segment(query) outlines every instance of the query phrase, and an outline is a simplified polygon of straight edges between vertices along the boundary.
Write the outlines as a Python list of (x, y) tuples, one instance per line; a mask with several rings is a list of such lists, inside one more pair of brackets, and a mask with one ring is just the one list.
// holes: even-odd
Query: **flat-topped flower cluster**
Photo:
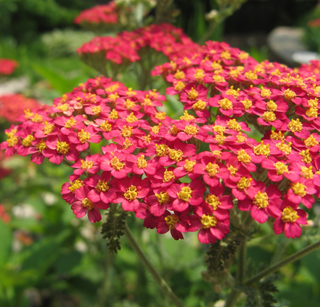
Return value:
[(11, 59), (1, 58), (0, 61), (0, 77), (1, 75), (6, 76), (11, 75), (17, 67), (18, 66), (18, 62), (15, 62), (17, 61)]
[(5, 94), (0, 96), (0, 119), (3, 118), (7, 121), (13, 123), (14, 123), (18, 122), (18, 118), (23, 114), (26, 109), (31, 109), (40, 107), (40, 103), (36, 100), (32, 98), (28, 98), (21, 94)]
[(85, 61), (90, 61), (98, 60), (100, 65), (105, 65), (104, 61), (110, 61), (117, 64), (127, 64), (138, 61), (146, 47), (149, 47), (167, 56), (169, 60), (173, 60), (179, 57), (184, 56), (190, 57), (195, 53), (201, 50), (201, 47), (184, 34), (181, 29), (177, 28), (170, 24), (165, 23), (163, 24), (153, 24), (149, 26), (137, 29), (131, 32), (124, 31), (113, 37), (106, 36), (100, 37), (96, 37), (76, 50), (80, 57)]
[[(284, 231), (287, 237), (298, 237), (301, 233), (301, 225), (307, 224), (307, 214), (303, 208), (311, 209), (320, 191), (319, 169), (320, 125), (318, 114), (320, 88), (318, 75), (303, 69), (290, 69), (283, 65), (266, 61), (259, 64), (246, 53), (224, 43), (209, 42), (190, 58), (185, 56), (157, 67), (153, 74), (161, 74), (173, 86), (167, 87), (167, 95), (179, 95), (185, 113), (178, 119), (172, 119), (159, 109), (166, 97), (155, 91), (136, 91), (105, 77), (91, 79), (63, 96), (54, 100), (53, 106), (26, 111), (19, 119), (22, 123), (5, 131), (8, 139), (0, 145), (7, 155), (18, 154), (23, 156), (30, 155), (33, 162), (40, 165), (46, 157), (52, 163), (59, 164), (64, 160), (69, 161), (74, 171), (62, 188), (62, 198), (67, 201), (78, 218), (88, 215), (90, 221), (95, 222), (101, 219), (100, 209), (107, 209), (111, 203), (121, 203), (123, 210), (133, 212), (139, 218), (144, 219), (144, 225), (149, 228), (156, 228), (158, 233), (170, 232), (175, 239), (183, 238), (183, 233), (197, 231), (201, 243), (212, 243), (223, 238), (230, 230), (230, 211), (237, 207), (242, 211), (250, 211), (251, 217), (258, 222), (274, 221), (274, 230), (277, 235)], [(89, 144), (101, 142), (101, 153), (91, 154)], [(263, 136), (250, 138), (251, 126)]]

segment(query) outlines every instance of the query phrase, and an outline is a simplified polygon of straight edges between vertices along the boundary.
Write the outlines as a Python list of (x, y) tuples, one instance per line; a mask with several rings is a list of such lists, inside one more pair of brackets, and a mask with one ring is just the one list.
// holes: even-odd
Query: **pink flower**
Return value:
[(286, 200), (281, 207), (280, 213), (277, 214), (273, 227), (275, 234), (280, 234), (284, 231), (287, 238), (293, 238), (300, 237), (301, 233), (301, 229), (300, 225), (307, 225), (307, 215), (305, 211), (301, 209), (297, 209), (298, 205), (292, 203)]
[(179, 184), (172, 184), (167, 191), (169, 196), (174, 197), (173, 205), (173, 209), (178, 212), (184, 211), (188, 209), (189, 205), (196, 206), (203, 202), (203, 195), (206, 189), (203, 183), (199, 180), (194, 180), (189, 184), (185, 183)]
[(139, 207), (139, 199), (144, 199), (148, 194), (150, 190), (150, 183), (148, 179), (141, 180), (140, 177), (134, 176), (131, 178), (127, 177), (117, 181), (119, 191), (115, 200), (112, 201), (115, 203), (122, 203), (123, 210), (128, 211), (136, 211)]
[(84, 159), (78, 159), (71, 167), (77, 169), (73, 171), (75, 175), (82, 175), (84, 171), (85, 172), (88, 173), (93, 174), (97, 173), (100, 169), (99, 165), (99, 161), (100, 157), (99, 154), (94, 154), (96, 155), (88, 156)]
[(102, 217), (101, 216), (99, 209), (106, 209), (110, 206), (100, 201), (96, 202), (95, 202), (91, 199), (90, 198), (89, 194), (89, 190), (87, 186), (83, 186), (75, 190), (75, 198), (78, 200), (72, 204), (71, 208), (78, 219), (88, 214), (89, 219), (92, 223), (100, 221)]
[(99, 143), (101, 139), (101, 136), (97, 134), (93, 126), (88, 126), (78, 132), (71, 132), (67, 135), (71, 143), (76, 144), (76, 148), (78, 151), (82, 151), (86, 150), (89, 146), (89, 143)]
[(311, 179), (306, 179), (302, 176), (299, 180), (299, 181), (291, 183), (290, 187), (287, 193), (288, 199), (293, 203), (298, 205), (300, 202), (309, 209), (313, 206), (312, 205), (315, 201), (313, 195), (318, 192), (317, 191), (314, 186), (313, 180)]

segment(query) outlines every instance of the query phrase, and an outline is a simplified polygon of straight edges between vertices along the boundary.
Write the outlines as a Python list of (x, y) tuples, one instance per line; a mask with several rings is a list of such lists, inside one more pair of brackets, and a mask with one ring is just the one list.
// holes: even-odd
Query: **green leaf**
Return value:
[(0, 219), (0, 232), (1, 236), (0, 243), (0, 267), (4, 266), (7, 261), (9, 257), (11, 252), (12, 242), (12, 233), (10, 227), (6, 224)]

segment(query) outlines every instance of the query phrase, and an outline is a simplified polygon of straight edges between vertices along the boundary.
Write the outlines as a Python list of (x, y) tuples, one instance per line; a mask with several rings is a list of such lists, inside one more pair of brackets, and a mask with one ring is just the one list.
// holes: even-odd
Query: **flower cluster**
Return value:
[[(139, 218), (144, 220), (144, 227), (156, 228), (158, 233), (170, 232), (175, 239), (183, 238), (183, 233), (197, 231), (200, 243), (212, 243), (223, 238), (230, 230), (230, 210), (249, 211), (252, 219), (260, 223), (273, 220), (276, 235), (284, 231), (287, 237), (298, 237), (301, 233), (300, 225), (307, 224), (307, 215), (303, 207), (310, 209), (320, 194), (320, 160), (319, 153), (320, 143), (318, 111), (319, 105), (320, 88), (318, 76), (312, 72), (294, 70), (277, 63), (264, 62), (258, 63), (246, 53), (224, 43), (209, 42), (191, 57), (181, 57), (155, 68), (154, 74), (161, 74), (172, 86), (167, 89), (167, 95), (179, 95), (185, 113), (178, 119), (173, 119), (158, 109), (166, 99), (156, 91), (135, 91), (105, 77), (90, 79), (72, 91), (55, 100), (52, 107), (26, 111), (19, 119), (22, 123), (5, 131), (8, 139), (0, 145), (7, 155), (18, 154), (23, 156), (30, 155), (33, 162), (39, 164), (47, 157), (51, 163), (59, 164), (64, 160), (70, 164), (74, 171), (62, 188), (62, 198), (70, 204), (75, 215), (79, 218), (87, 214), (90, 221), (95, 222), (101, 219), (100, 209), (107, 209), (111, 203), (122, 205), (123, 210), (133, 212)], [(90, 143), (101, 143), (101, 152), (92, 154), (90, 150)], [(262, 136), (251, 137), (253, 125)]]
[(28, 98), (20, 94), (7, 94), (0, 96), (0, 118), (3, 118), (9, 122), (14, 123), (18, 121), (17, 119), (23, 114), (24, 114), (24, 110), (36, 108), (40, 106), (39, 102), (37, 100), (30, 98)]
[(107, 4), (103, 5), (98, 5), (91, 8), (83, 11), (76, 17), (74, 21), (76, 24), (80, 24), (83, 26), (85, 26), (89, 24), (113, 24), (113, 25), (117, 24), (118, 20), (118, 15), (116, 9), (116, 4), (112, 1)]
[(153, 24), (149, 26), (137, 29), (131, 32), (121, 32), (115, 37), (95, 37), (94, 39), (80, 47), (77, 51), (82, 60), (94, 67), (103, 66), (105, 67), (107, 62), (111, 62), (117, 64), (121, 64), (125, 65), (140, 60), (148, 47), (165, 55), (171, 60), (173, 60), (179, 57), (190, 57), (195, 53), (201, 50), (200, 46), (196, 44), (182, 32), (182, 30), (169, 24)]
[(15, 69), (18, 65), (18, 63), (14, 60), (2, 58), (0, 60), (0, 76), (3, 75), (5, 76), (10, 75), (14, 72)]
[(6, 212), (6, 207), (5, 209), (4, 205), (0, 204), (0, 219), (5, 223), (9, 223), (10, 221), (10, 217)]

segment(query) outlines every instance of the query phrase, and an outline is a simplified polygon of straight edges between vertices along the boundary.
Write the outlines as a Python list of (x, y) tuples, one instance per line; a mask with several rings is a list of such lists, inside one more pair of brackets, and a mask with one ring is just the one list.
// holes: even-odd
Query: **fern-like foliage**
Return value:
[(124, 235), (125, 223), (126, 218), (128, 214), (128, 212), (122, 210), (121, 206), (116, 205), (112, 204), (106, 213), (107, 217), (106, 222), (102, 226), (101, 234), (104, 234), (103, 238), (107, 240), (106, 244), (110, 253), (112, 254), (117, 253), (117, 251), (121, 249), (120, 238)]
[(245, 307), (274, 307), (277, 302), (273, 294), (279, 291), (278, 290), (274, 283), (275, 281), (279, 279), (279, 275), (275, 273), (265, 278), (254, 285), (250, 285), (236, 284), (235, 287), (238, 290), (246, 294), (246, 298)]
[(215, 243), (210, 245), (206, 255), (207, 255), (206, 263), (210, 274), (216, 272), (222, 271), (225, 267), (225, 261), (232, 258), (235, 255), (237, 247), (241, 244), (244, 237), (242, 234), (239, 234), (234, 237), (226, 238), (224, 242), (218, 241)]

